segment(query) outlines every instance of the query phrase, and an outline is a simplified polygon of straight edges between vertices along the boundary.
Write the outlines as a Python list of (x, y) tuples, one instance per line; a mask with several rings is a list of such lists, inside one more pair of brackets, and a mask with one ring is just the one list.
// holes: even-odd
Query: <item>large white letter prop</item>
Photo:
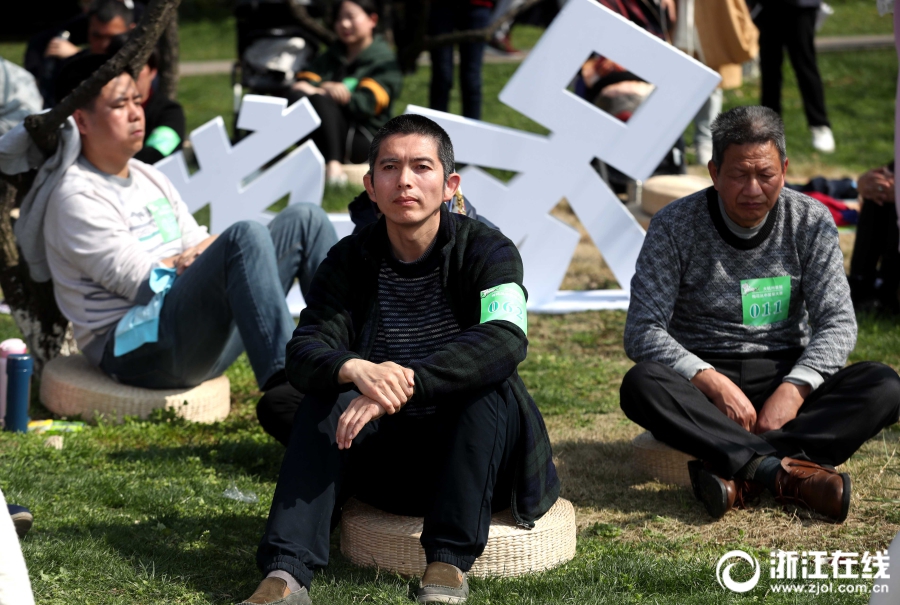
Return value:
[(223, 120), (218, 117), (192, 132), (190, 137), (200, 168), (194, 175), (190, 175), (182, 153), (178, 152), (155, 165), (170, 178), (192, 213), (210, 203), (210, 232), (219, 233), (237, 221), (253, 219), (267, 224), (274, 215), (265, 210), (285, 194), (290, 194), (288, 204), (303, 201), (321, 204), (324, 188), (324, 158), (311, 140), (293, 150), (274, 165), (261, 172), (262, 167), (318, 127), (322, 122), (305, 97), (288, 108), (286, 99), (248, 94), (243, 100), (236, 127), (254, 132), (232, 147)]
[[(408, 107), (406, 111), (425, 115), (440, 123), (452, 138), (457, 159), (465, 163), (514, 171), (518, 173), (507, 185), (475, 167), (464, 169), (463, 190), (480, 211), (518, 245), (526, 268), (525, 284), (530, 294), (529, 307), (538, 308), (552, 301), (569, 265), (578, 237), (577, 232), (547, 214), (565, 196), (624, 289), (628, 290), (644, 232), (612, 191), (589, 166), (594, 156), (636, 179), (648, 178), (720, 80), (716, 73), (592, 0), (570, 0), (503, 90), (499, 100), (551, 130), (547, 137), (526, 133), (415, 106)], [(565, 89), (592, 51), (608, 57), (654, 85), (655, 89), (626, 124)]]

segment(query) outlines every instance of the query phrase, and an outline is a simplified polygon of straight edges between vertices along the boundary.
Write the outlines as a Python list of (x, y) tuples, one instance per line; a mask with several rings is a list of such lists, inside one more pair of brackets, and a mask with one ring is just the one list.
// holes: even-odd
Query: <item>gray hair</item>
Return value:
[(721, 114), (714, 120), (711, 126), (713, 146), (712, 161), (717, 168), (721, 168), (725, 152), (729, 146), (733, 145), (773, 143), (778, 151), (782, 166), (786, 159), (786, 144), (783, 121), (775, 111), (769, 108), (760, 106), (739, 106)]
[(436, 144), (439, 160), (442, 166), (445, 181), (449, 175), (455, 171), (455, 163), (452, 143), (448, 134), (434, 121), (426, 117), (416, 114), (402, 114), (388, 121), (375, 135), (370, 145), (368, 157), (369, 173), (374, 175), (374, 170), (382, 142), (387, 138), (394, 135), (421, 135), (432, 139)]

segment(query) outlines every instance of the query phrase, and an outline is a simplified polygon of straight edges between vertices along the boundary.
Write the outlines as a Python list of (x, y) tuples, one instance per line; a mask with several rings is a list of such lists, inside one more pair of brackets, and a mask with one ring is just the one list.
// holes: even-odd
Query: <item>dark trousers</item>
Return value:
[(814, 41), (817, 7), (793, 7), (782, 0), (777, 0), (765, 4), (756, 21), (760, 34), (761, 104), (781, 114), (781, 104), (783, 51), (786, 47), (795, 72), (809, 126), (829, 126), (822, 82), (817, 63)]
[(365, 426), (348, 450), (338, 450), (334, 437), (339, 417), (357, 394), (353, 391), (330, 399), (307, 394), (298, 408), (273, 499), (266, 529), (257, 553), (257, 563), (263, 574), (275, 570), (285, 570), (305, 586), (310, 587), (314, 570), (327, 565), (332, 514), (352, 496), (395, 515), (425, 516), (421, 540), (428, 562), (441, 561), (468, 571), (486, 545), (492, 512), (510, 507), (516, 445), (519, 437), (519, 412), (517, 403), (506, 383), (467, 399), (439, 402), (437, 413), (419, 417), (404, 413), (381, 417)]
[[(434, 2), (430, 10), (429, 21), (429, 34), (433, 36), (460, 30), (480, 29), (489, 26), (491, 11), (489, 7), (469, 6), (467, 2)], [(459, 44), (460, 60), (460, 82), (463, 116), (474, 119), (480, 119), (482, 106), (482, 69), (484, 50), (487, 43), (481, 42)], [(453, 46), (444, 46), (430, 50), (432, 69), (429, 102), (430, 108), (441, 111), (448, 111), (449, 96), (453, 85)]]
[[(762, 455), (798, 458), (835, 466), (844, 462), (867, 440), (898, 420), (900, 409), (900, 377), (888, 366), (874, 362), (861, 362), (843, 369), (829, 378), (806, 398), (797, 416), (780, 429), (756, 435), (747, 431), (720, 411), (698, 388), (668, 366), (655, 362), (642, 362), (634, 366), (624, 377), (620, 393), (622, 409), (629, 418), (672, 447), (710, 463), (726, 477), (730, 477), (752, 459)], [(794, 358), (781, 359), (706, 359), (710, 364), (740, 387), (758, 412), (794, 365)]]
[[(321, 126), (313, 132), (310, 138), (314, 141), (326, 162), (335, 161), (342, 163), (362, 163), (367, 161), (371, 137), (367, 130), (353, 122), (346, 107), (340, 105), (327, 95), (321, 94), (316, 94), (307, 97), (321, 120)], [(307, 95), (292, 90), (288, 96), (288, 101), (292, 104)]]
[[(900, 285), (900, 253), (897, 248), (900, 243), (900, 231), (898, 231), (896, 207), (893, 203), (877, 204), (871, 200), (864, 200), (858, 220), (856, 236), (850, 268), (849, 280), (854, 303), (859, 304), (876, 297), (890, 310), (896, 310), (898, 306), (897, 290)], [(878, 277), (882, 279), (882, 285), (876, 289), (875, 284)]]

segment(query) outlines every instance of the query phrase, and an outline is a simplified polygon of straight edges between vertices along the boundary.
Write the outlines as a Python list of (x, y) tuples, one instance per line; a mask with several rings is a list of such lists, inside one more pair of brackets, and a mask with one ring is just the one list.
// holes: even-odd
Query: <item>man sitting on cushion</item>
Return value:
[(783, 122), (773, 110), (760, 107), (739, 107), (720, 115), (712, 124), (713, 158), (707, 166), (715, 186), (672, 203), (654, 216), (637, 262), (625, 332), (625, 352), (638, 363), (623, 378), (620, 405), (627, 416), (664, 442), (699, 459), (689, 465), (693, 492), (715, 519), (767, 488), (778, 502), (807, 508), (840, 523), (848, 514), (851, 487), (849, 475), (832, 470), (848, 459), (864, 442), (898, 419), (900, 408), (900, 378), (894, 370), (880, 363), (862, 362), (843, 368), (855, 342), (857, 330), (835, 224), (824, 204), (783, 187), (787, 166)]
[[(323, 210), (310, 204), (293, 204), (277, 216), (268, 228), (256, 222), (237, 222), (218, 236), (209, 236), (205, 227), (199, 227), (170, 181), (156, 169), (132, 158), (143, 146), (145, 126), (140, 94), (131, 75), (125, 72), (108, 83), (99, 94), (72, 114), (80, 134), (81, 154), (65, 172), (48, 200), (42, 230), (56, 300), (63, 314), (72, 322), (78, 346), (91, 363), (125, 384), (159, 389), (191, 387), (222, 373), (246, 347), (258, 384), (264, 390), (284, 382), (284, 351), (294, 326), (284, 296), (296, 276), (305, 292), (319, 263), (338, 238)], [(106, 56), (91, 55), (70, 63), (59, 76), (68, 84), (66, 94), (101, 66)]]
[(417, 597), (419, 603), (462, 603), (469, 593), (465, 574), (485, 548), (492, 512), (510, 507), (518, 525), (529, 527), (554, 504), (560, 489), (542, 417), (515, 370), (526, 355), (526, 319), (522, 261), (513, 243), (496, 230), (463, 215), (450, 213), (446, 206), (459, 185), (450, 138), (437, 124), (421, 116), (404, 114), (388, 122), (374, 137), (369, 154), (370, 171), (364, 178), (366, 190), (382, 214), (378, 222), (339, 242), (329, 253), (313, 280), (298, 327), (288, 346), (287, 378), (305, 396), (296, 415), (256, 563), (266, 577), (245, 604), (308, 604), (313, 572), (328, 563), (332, 516), (351, 495), (390, 513), (425, 517), (421, 540), (428, 564)]

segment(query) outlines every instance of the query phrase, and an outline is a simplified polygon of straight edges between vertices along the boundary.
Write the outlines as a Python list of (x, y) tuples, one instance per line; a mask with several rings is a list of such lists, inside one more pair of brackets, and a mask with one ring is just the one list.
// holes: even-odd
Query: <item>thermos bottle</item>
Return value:
[(0, 426), (5, 422), (6, 408), (7, 386), (6, 361), (9, 355), (16, 354), (23, 354), (27, 353), (27, 349), (26, 345), (21, 339), (13, 338), (0, 342)]
[(28, 410), (30, 398), (30, 384), (33, 371), (33, 358), (27, 354), (14, 354), (7, 357), (7, 408), (5, 418), (5, 430), (19, 432), (27, 432), (28, 426)]

